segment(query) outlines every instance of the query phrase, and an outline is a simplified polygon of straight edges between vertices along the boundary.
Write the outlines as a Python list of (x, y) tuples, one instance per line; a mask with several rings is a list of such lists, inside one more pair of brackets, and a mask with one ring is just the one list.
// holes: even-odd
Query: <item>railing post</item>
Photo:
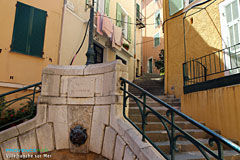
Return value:
[(170, 148), (171, 160), (175, 160), (175, 139), (174, 141), (175, 133), (175, 129), (174, 124), (175, 126), (175, 121), (174, 112), (172, 111), (170, 111), (171, 115), (171, 135), (170, 144)]
[(142, 130), (143, 134), (142, 141), (146, 142), (145, 141), (145, 131), (146, 117), (146, 104), (145, 106), (146, 102), (146, 94), (143, 94), (143, 104), (144, 102), (143, 107), (143, 111), (142, 115), (143, 113), (142, 118), (143, 116), (142, 121)]
[(126, 117), (126, 82), (124, 81), (122, 81), (123, 87), (123, 116)]

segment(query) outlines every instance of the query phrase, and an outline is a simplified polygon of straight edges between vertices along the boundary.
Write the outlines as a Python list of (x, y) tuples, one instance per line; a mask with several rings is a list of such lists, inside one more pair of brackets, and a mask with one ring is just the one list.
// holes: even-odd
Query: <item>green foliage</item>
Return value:
[(164, 74), (163, 73), (165, 72), (164, 63), (164, 50), (162, 49), (159, 55), (159, 60), (157, 60), (155, 61), (155, 65), (158, 70), (160, 70), (160, 73)]

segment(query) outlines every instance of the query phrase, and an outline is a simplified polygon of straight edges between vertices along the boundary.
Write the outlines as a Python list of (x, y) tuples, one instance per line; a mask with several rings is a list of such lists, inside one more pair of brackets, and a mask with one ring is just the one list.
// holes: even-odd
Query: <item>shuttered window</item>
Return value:
[(140, 6), (137, 2), (136, 4), (136, 16), (139, 20), (140, 18)]
[(154, 35), (154, 47), (156, 47), (160, 45), (160, 33), (158, 33)]
[(154, 22), (155, 24), (155, 28), (159, 26), (161, 22), (160, 14), (160, 10), (159, 10), (155, 12), (155, 17)]
[(105, 0), (105, 13), (108, 17), (109, 15), (109, 10), (110, 4), (110, 0)]
[(121, 27), (122, 27), (122, 22), (121, 24), (122, 18), (122, 11), (120, 10), (122, 10), (120, 5), (118, 4), (120, 3), (117, 3), (116, 8), (116, 20), (117, 18), (116, 22), (116, 26)]
[(184, 8), (184, 0), (169, 0), (169, 15), (171, 16)]
[(128, 41), (131, 42), (131, 18), (132, 17), (128, 16), (128, 23), (127, 32), (128, 30), (127, 37)]
[(19, 2), (17, 2), (14, 26), (12, 41), (11, 47), (11, 51), (17, 52), (29, 55), (40, 57), (42, 57), (43, 51), (44, 40), (45, 32), (46, 20), (47, 12), (30, 6)]

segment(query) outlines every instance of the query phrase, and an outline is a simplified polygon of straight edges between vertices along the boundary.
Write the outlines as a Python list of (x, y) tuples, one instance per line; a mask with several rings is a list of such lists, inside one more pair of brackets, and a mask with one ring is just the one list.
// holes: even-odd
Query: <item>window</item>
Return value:
[(109, 10), (110, 4), (110, 0), (94, 0), (94, 8), (95, 12), (98, 12), (103, 15), (106, 14), (108, 17), (109, 15)]
[(160, 33), (158, 33), (154, 35), (154, 47), (156, 47), (160, 45)]
[[(226, 56), (226, 63), (225, 65), (227, 69), (233, 68), (239, 65), (240, 63), (240, 49), (238, 44), (236, 47), (232, 47), (234, 45), (240, 43), (240, 17), (239, 10), (240, 12), (239, 5), (239, 1), (237, 0), (226, 0), (220, 4), (219, 7), (220, 12), (221, 28), (223, 40), (223, 44), (225, 44), (226, 45), (222, 47), (231, 47), (230, 50), (229, 51), (228, 56)], [(230, 74), (239, 73), (239, 70), (233, 70), (235, 71), (230, 71)], [(236, 55), (232, 53), (237, 53), (237, 55)]]
[(159, 26), (161, 22), (160, 11), (161, 10), (159, 10), (155, 12), (155, 17), (154, 21), (155, 25), (155, 28)]
[(46, 20), (47, 12), (30, 6), (19, 2), (17, 2), (16, 9), (15, 19), (13, 33), (11, 48), (11, 51), (19, 52), (25, 54), (40, 57), (42, 57), (43, 51), (44, 40), (45, 32)]
[(184, 8), (184, 0), (169, 0), (169, 15), (171, 16)]
[(100, 46), (94, 43), (94, 46), (93, 46), (95, 54), (95, 64), (99, 63), (103, 63), (103, 59), (104, 49)]
[(130, 43), (131, 41), (131, 17), (129, 16), (128, 15), (126, 11), (121, 7), (119, 3), (117, 3), (116, 14), (116, 18), (117, 16), (116, 24), (118, 27), (122, 27), (123, 31), (123, 37), (129, 41)]
[(136, 16), (139, 20), (140, 18), (140, 12), (141, 14), (140, 10), (140, 6), (137, 2), (136, 5)]

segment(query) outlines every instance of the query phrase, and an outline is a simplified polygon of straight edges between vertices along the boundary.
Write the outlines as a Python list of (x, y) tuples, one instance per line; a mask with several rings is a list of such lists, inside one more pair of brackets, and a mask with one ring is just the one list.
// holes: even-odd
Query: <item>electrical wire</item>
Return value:
[(87, 32), (89, 26), (90, 20), (89, 20), (87, 24), (85, 33), (81, 44), (74, 56), (71, 61), (70, 65), (72, 65), (76, 57), (83, 45), (86, 38)]

